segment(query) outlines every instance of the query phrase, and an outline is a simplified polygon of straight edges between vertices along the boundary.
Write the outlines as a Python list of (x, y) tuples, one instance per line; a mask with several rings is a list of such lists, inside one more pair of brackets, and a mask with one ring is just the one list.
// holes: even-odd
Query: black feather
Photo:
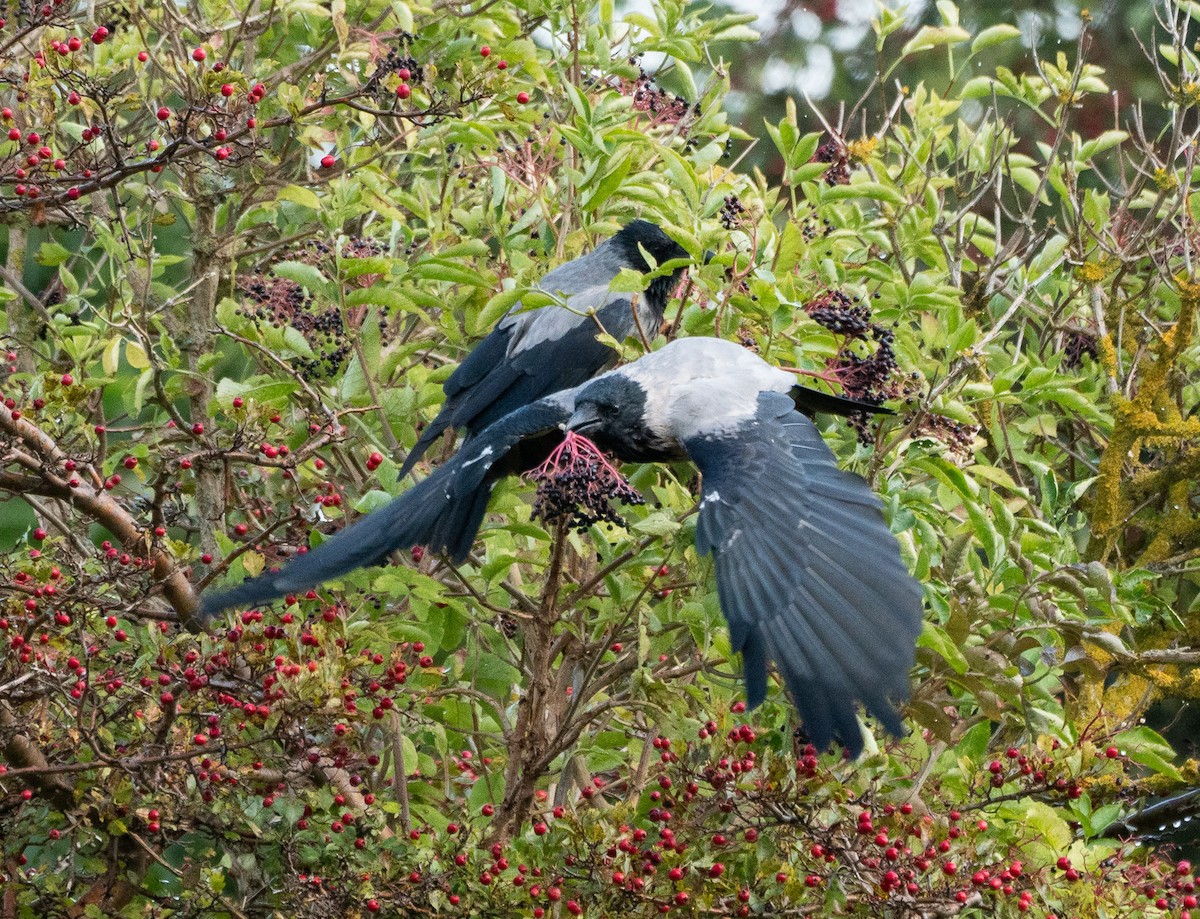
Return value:
[(205, 594), (200, 611), (205, 618), (231, 606), (256, 605), (343, 575), (358, 568), (383, 563), (393, 551), (421, 545), (446, 554), (457, 563), (465, 560), (480, 526), (496, 480), (520, 468), (529, 468), (542, 460), (562, 437), (560, 427), (569, 415), (570, 400), (545, 399), (510, 414), (433, 473), (387, 505), (348, 526), (310, 552), (296, 556), (276, 572), (267, 573), (228, 590)]
[[(645, 272), (650, 268), (641, 250), (645, 249), (658, 265), (673, 259), (687, 258), (687, 253), (659, 228), (646, 220), (632, 220), (609, 241), (619, 258), (596, 261), (594, 252), (557, 269), (556, 277), (578, 276), (576, 289), (550, 291), (567, 296), (575, 316), (562, 316), (566, 308), (556, 304), (521, 313), (519, 306), (476, 346), (444, 384), (445, 401), (437, 416), (426, 426), (399, 471), (403, 478), (438, 437), (449, 429), (465, 429), (469, 440), (506, 415), (545, 396), (581, 385), (604, 370), (618, 358), (611, 348), (596, 340), (601, 329), (620, 341), (638, 331), (631, 299), (610, 296), (607, 288), (622, 266)], [(669, 293), (678, 277), (679, 271), (654, 280), (640, 302), (651, 313), (643, 332), (652, 339), (657, 332)], [(553, 314), (573, 325), (554, 337), (538, 338), (539, 322)], [(519, 325), (528, 335), (514, 344)], [(595, 269), (570, 272), (570, 268), (594, 265)]]
[(774, 660), (803, 718), (806, 732), (820, 749), (837, 738), (857, 756), (863, 744), (854, 709), (860, 702), (892, 732), (900, 733), (903, 725), (893, 705), (906, 696), (916, 637), (922, 624), (921, 589), (904, 567), (897, 545), (865, 480), (841, 471), (814, 426), (795, 411), (793, 400), (779, 393), (761, 393), (756, 416), (733, 429), (688, 439), (686, 449), (703, 474), (703, 495), (696, 533), (696, 550), (715, 555), (719, 597), (737, 650), (742, 650), (748, 702), (756, 706), (765, 695), (765, 657)]

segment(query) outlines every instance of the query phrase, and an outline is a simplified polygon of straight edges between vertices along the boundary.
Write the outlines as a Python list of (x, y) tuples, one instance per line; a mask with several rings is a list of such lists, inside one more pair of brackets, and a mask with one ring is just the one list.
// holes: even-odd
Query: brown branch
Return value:
[[(11, 413), (0, 411), (0, 433), (21, 441), (38, 458), (34, 462), (31, 457), (22, 464), (35, 464), (37, 476), (21, 476), (14, 473), (0, 472), (0, 488), (18, 493), (25, 492), (61, 500), (102, 525), (127, 548), (144, 548), (149, 542), (146, 531), (123, 506), (102, 489), (72, 488), (63, 477), (53, 470), (63, 468), (68, 458), (49, 435), (23, 417), (14, 419)], [(185, 624), (191, 624), (198, 609), (198, 600), (194, 589), (173, 558), (161, 549), (150, 549), (149, 555), (153, 563), (152, 574), (161, 586), (165, 597)]]

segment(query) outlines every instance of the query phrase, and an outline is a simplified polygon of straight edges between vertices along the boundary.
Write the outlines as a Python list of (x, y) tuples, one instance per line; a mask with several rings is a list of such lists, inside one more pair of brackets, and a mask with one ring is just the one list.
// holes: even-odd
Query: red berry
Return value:
[(203, 48), (195, 48), (192, 53), (192, 59), (197, 62), (201, 62), (205, 60), (207, 55)]
[(335, 156), (327, 154), (320, 161), (321, 168), (328, 169), (332, 168), (336, 163)]
[(109, 30), (105, 26), (100, 26), (92, 33), (91, 40), (94, 44), (98, 45), (102, 44), (109, 34)]
[(147, 51), (138, 51), (137, 60), (143, 63), (147, 61), (149, 56)]
[(169, 119), (171, 113), (169, 107), (163, 106), (157, 110), (156, 117), (161, 121), (165, 121)]
[(402, 67), (397, 72), (398, 78), (403, 82), (407, 82), (411, 77), (411, 71), (406, 67)]
[(529, 102), (530, 98), (528, 92), (522, 91), (517, 93), (516, 99), (518, 103), (523, 105)]
[(502, 70), (506, 70), (509, 66), (507, 60), (500, 60), (497, 65), (497, 69)]
[(226, 83), (222, 85), (220, 91), (222, 96), (227, 97), (232, 96), (235, 90), (231, 84)]
[(491, 50), (489, 46), (485, 45), (480, 48), (480, 55), (485, 58), (491, 55)]
[(408, 99), (411, 95), (411, 89), (407, 83), (401, 83), (396, 90), (397, 97), (401, 99)]

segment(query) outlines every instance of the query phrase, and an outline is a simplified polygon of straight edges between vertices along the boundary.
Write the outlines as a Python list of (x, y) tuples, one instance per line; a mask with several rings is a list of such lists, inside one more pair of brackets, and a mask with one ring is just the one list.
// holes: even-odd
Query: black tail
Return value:
[(797, 384), (791, 389), (790, 394), (798, 410), (808, 416), (819, 413), (847, 416), (863, 413), (893, 415), (892, 410), (882, 406), (826, 393)]
[(458, 564), (466, 559), (487, 509), (490, 495), (498, 478), (539, 464), (562, 438), (560, 426), (569, 418), (573, 403), (570, 392), (537, 402), (511, 414), (474, 438), (438, 469), (387, 505), (348, 526), (310, 552), (295, 557), (276, 572), (267, 573), (230, 589), (205, 595), (201, 604), (201, 617), (210, 617), (225, 608), (261, 604), (289, 593), (301, 591), (359, 568), (383, 563), (391, 552), (421, 545), (436, 553), (444, 553)]
[[(391, 552), (424, 544), (434, 551), (450, 553), (456, 562), (466, 557), (485, 512), (491, 487), (480, 487), (481, 494), (463, 493), (464, 477), (457, 474), (461, 464), (457, 457), (396, 499), (340, 531), (316, 548), (292, 559), (278, 571), (264, 574), (228, 590), (207, 594), (202, 601), (201, 615), (209, 617), (228, 607), (258, 605), (287, 594), (308, 589), (322, 582), (342, 576), (356, 569), (382, 563)], [(469, 476), (477, 487), (483, 484), (474, 476)]]

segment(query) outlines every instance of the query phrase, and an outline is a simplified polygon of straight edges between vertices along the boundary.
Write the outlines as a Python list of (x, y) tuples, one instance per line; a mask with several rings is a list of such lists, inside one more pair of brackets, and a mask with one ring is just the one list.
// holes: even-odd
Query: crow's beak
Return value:
[(703, 264), (707, 265), (716, 257), (716, 253), (712, 250), (706, 250), (703, 255)]
[(603, 420), (595, 406), (585, 405), (576, 409), (567, 422), (567, 430), (581, 433), (601, 425)]

